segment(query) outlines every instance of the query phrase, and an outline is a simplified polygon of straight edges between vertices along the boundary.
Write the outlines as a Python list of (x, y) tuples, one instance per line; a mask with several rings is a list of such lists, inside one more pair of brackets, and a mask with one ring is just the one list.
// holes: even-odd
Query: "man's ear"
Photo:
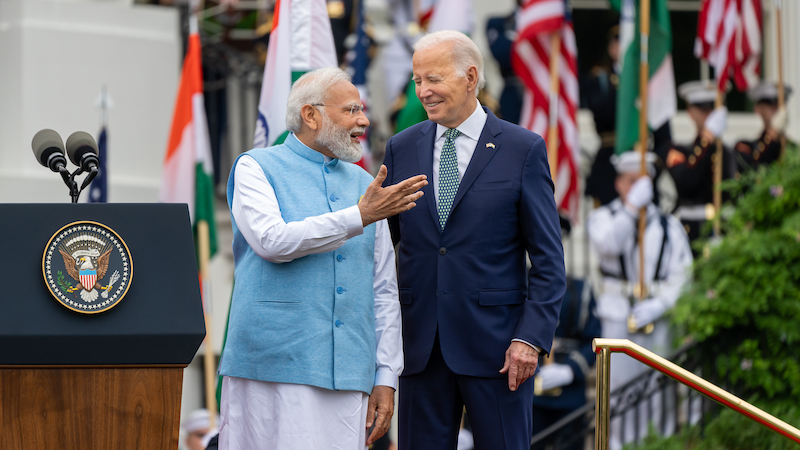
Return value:
[(468, 82), (467, 89), (469, 93), (477, 89), (478, 79), (478, 72), (476, 66), (470, 66), (466, 72), (467, 84)]
[(321, 115), (319, 111), (315, 106), (309, 105), (304, 105), (301, 110), (301, 117), (305, 125), (312, 130), (317, 131), (321, 128)]

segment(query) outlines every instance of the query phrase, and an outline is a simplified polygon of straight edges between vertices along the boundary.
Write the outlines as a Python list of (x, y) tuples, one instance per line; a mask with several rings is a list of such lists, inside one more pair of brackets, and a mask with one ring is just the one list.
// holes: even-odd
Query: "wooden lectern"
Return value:
[[(161, 204), (0, 204), (0, 269), (3, 281), (0, 290), (0, 448), (12, 450), (45, 449), (124, 449), (149, 450), (178, 448), (179, 426), (183, 369), (190, 363), (205, 335), (205, 330), (191, 226), (186, 205)], [(127, 292), (112, 309), (96, 314), (81, 314), (61, 305), (47, 287), (43, 273), (43, 256), (51, 238), (63, 227), (77, 221), (93, 221), (114, 230), (126, 244), (134, 267)]]

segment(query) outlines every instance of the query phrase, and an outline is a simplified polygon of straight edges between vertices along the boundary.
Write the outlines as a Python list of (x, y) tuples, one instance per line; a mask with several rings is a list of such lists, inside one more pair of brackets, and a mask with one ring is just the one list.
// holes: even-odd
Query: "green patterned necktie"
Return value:
[(455, 128), (446, 130), (445, 135), (446, 139), (441, 152), (440, 158), (439, 175), (439, 192), (438, 211), (441, 230), (443, 231), (449, 215), (453, 201), (459, 186), (458, 169), (458, 164), (455, 143), (455, 139), (462, 134)]

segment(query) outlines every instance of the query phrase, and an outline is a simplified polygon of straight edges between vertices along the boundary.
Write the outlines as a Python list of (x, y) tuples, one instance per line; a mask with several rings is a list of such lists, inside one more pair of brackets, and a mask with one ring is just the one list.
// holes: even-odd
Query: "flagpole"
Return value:
[(201, 294), (203, 303), (206, 334), (204, 341), (204, 374), (206, 397), (206, 408), (209, 412), (209, 428), (216, 428), (216, 414), (217, 410), (216, 395), (216, 358), (213, 350), (212, 331), (212, 320), (210, 302), (211, 298), (207, 288), (207, 280), (209, 279), (210, 241), (209, 224), (204, 220), (200, 220), (197, 224), (198, 241), (200, 261)]
[[(206, 408), (209, 412), (209, 429), (217, 427), (216, 418), (218, 408), (216, 400), (216, 360), (213, 348), (213, 332), (211, 310), (211, 296), (208, 288), (210, 251), (210, 224), (205, 220), (200, 219), (197, 223), (197, 233), (199, 256), (199, 273), (201, 297), (203, 305), (206, 334), (204, 341), (204, 379), (206, 398)], [(200, 0), (198, 4), (198, 8), (192, 20), (190, 18), (190, 29), (199, 33), (199, 27), (200, 15), (204, 8), (204, 1)]]
[[(650, 0), (641, 0), (640, 17), (640, 98), (639, 131), (639, 150), (641, 158), (640, 169), (640, 176), (647, 176), (646, 158), (648, 138), (648, 97), (649, 63), (648, 59), (649, 51), (650, 16)], [(646, 222), (646, 216), (647, 204), (639, 210), (638, 230), (639, 246), (639, 282), (638, 297), (641, 301), (648, 295), (645, 288), (645, 276), (646, 276), (644, 251)]]
[[(782, 27), (781, 20), (782, 0), (775, 0), (775, 15), (777, 35), (776, 48), (777, 46), (778, 76), (778, 110), (780, 111), (785, 108), (785, 97), (783, 73), (782, 46)], [(781, 151), (781, 157), (785, 152), (785, 144), (786, 140), (785, 135), (780, 135)]]
[(559, 90), (560, 85), (559, 80), (559, 68), (561, 48), (560, 27), (553, 35), (551, 43), (550, 62), (550, 89), (549, 122), (547, 144), (547, 153), (552, 182), (556, 185), (556, 179), (558, 148), (558, 112)]
[[(716, 137), (716, 151), (712, 158), (713, 168), (713, 201), (715, 213), (714, 212), (713, 228), (714, 236), (720, 236), (720, 216), (722, 197), (721, 190), (723, 159), (723, 147), (721, 137)], [(717, 82), (717, 90), (715, 102), (715, 109), (723, 106), (722, 91)]]

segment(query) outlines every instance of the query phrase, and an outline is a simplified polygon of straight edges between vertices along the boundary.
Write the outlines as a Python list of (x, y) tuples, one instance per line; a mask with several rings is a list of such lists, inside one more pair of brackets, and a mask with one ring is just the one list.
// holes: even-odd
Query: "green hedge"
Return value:
[[(767, 412), (796, 427), (800, 427), (800, 323), (800, 148), (788, 145), (785, 157), (780, 163), (745, 174), (739, 181), (730, 181), (723, 185), (736, 200), (736, 208), (728, 207), (722, 225), (724, 237), (718, 240), (699, 241), (696, 248), (704, 250), (705, 255), (694, 262), (694, 281), (670, 314), (681, 340), (697, 342), (696, 350), (717, 372), (710, 374), (737, 386), (736, 395), (748, 399)], [(670, 438), (649, 437), (639, 448), (666, 450), (690, 449), (703, 450), (798, 449), (797, 444), (726, 408), (702, 430), (696, 426)]]
[(699, 344), (699, 350), (713, 360), (719, 375), (744, 388), (743, 395), (759, 395), (765, 398), (800, 396), (800, 158), (797, 147), (789, 147), (783, 162), (744, 175), (740, 183), (732, 182), (726, 185), (736, 199), (736, 207), (723, 223), (724, 237), (717, 242), (698, 242), (699, 246), (706, 248), (707, 257), (698, 258), (694, 265), (694, 281), (688, 291), (679, 300), (671, 316), (680, 336), (688, 336)]
[[(650, 450), (796, 450), (800, 447), (792, 441), (731, 410), (726, 409), (706, 426), (702, 432), (699, 426), (691, 428), (678, 435), (667, 438), (658, 437), (652, 428), (648, 437), (639, 446), (627, 445), (625, 450)], [(795, 401), (780, 400), (767, 402), (751, 399), (755, 405), (794, 426), (800, 425), (800, 410)]]

